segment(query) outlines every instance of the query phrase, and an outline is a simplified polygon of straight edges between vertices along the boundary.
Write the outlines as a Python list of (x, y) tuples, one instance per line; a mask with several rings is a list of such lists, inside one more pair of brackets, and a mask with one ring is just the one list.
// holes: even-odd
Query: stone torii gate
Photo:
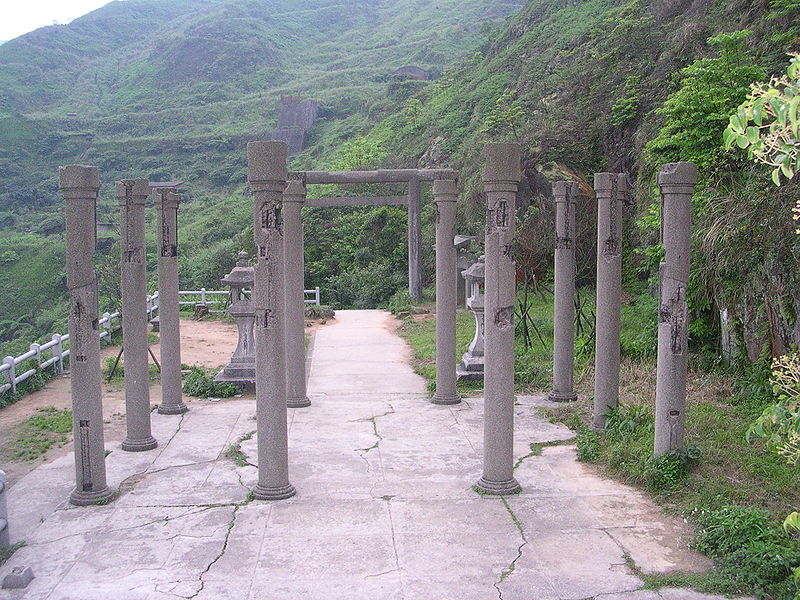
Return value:
[[(287, 376), (288, 406), (296, 408), (310, 405), (305, 390), (305, 374), (304, 321), (302, 307), (304, 267), (301, 210), (303, 206), (323, 208), (351, 206), (408, 206), (409, 294), (416, 300), (421, 299), (421, 224), (422, 182), (432, 182), (437, 217), (436, 224), (437, 372), (437, 386), (432, 402), (436, 404), (455, 404), (461, 401), (456, 391), (456, 369), (452, 357), (455, 353), (457, 277), (452, 274), (456, 272), (456, 252), (454, 241), (457, 172), (445, 169), (395, 169), (366, 171), (325, 171), (287, 172), (288, 184), (284, 194), (282, 215), (284, 245), (287, 250), (285, 258)], [(367, 183), (403, 183), (408, 185), (408, 196), (307, 198), (307, 186), (319, 184), (363, 184)]]

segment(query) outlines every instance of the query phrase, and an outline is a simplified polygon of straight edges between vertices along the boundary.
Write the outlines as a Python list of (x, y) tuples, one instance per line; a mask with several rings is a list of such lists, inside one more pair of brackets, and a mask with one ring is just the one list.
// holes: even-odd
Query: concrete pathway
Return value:
[[(638, 591), (643, 585), (632, 566), (647, 572), (705, 569), (709, 562), (685, 548), (686, 525), (665, 515), (639, 491), (598, 477), (576, 460), (572, 445), (546, 447), (541, 455), (520, 458), (516, 474), (525, 492), (509, 498), (480, 497), (470, 488), (481, 472), (482, 401), (474, 398), (452, 408), (428, 403), (425, 382), (408, 367), (408, 347), (394, 333), (392, 317), (381, 311), (341, 311), (334, 325), (321, 329), (315, 338), (309, 384), (312, 407), (290, 411), (290, 470), (297, 497), (273, 504), (249, 501), (248, 494), (257, 479), (252, 465), (238, 466), (224, 454), (229, 447), (255, 430), (253, 398), (194, 405), (183, 418), (152, 414), (159, 449), (138, 455), (118, 451), (119, 441), (108, 441), (109, 482), (122, 490), (113, 504), (76, 509), (65, 504), (73, 479), (72, 460), (69, 455), (33, 470), (9, 489), (12, 535), (27, 542), (0, 571), (0, 578), (13, 567), (29, 564), (37, 577), (25, 591), (0, 591), (0, 598), (92, 600), (256, 599), (385, 600), (547, 600), (601, 598), (605, 600), (682, 600), (714, 598), (685, 590)], [(517, 406), (517, 457), (530, 455), (530, 444), (570, 439), (571, 432), (537, 417), (538, 398), (526, 397)], [(240, 458), (255, 462), (255, 439), (244, 440)]]

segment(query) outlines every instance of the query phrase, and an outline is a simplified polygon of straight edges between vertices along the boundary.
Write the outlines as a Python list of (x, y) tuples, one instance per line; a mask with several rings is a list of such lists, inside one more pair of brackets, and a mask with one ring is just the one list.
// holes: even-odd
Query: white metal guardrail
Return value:
[[(200, 304), (204, 305), (213, 304), (228, 304), (230, 300), (230, 291), (220, 291), (208, 290), (204, 287), (199, 290), (180, 291), (179, 296), (192, 296), (199, 297), (195, 300), (184, 300), (180, 301), (180, 305), (185, 306)], [(309, 290), (304, 290), (304, 294), (314, 296), (310, 299), (304, 299), (305, 304), (313, 304), (318, 306), (321, 304), (320, 287)], [(247, 293), (251, 290), (243, 290)]]
[[(6, 356), (0, 365), (0, 381), (5, 381), (0, 387), (0, 394), (10, 389), (16, 393), (17, 386), (41, 370), (53, 366), (59, 374), (64, 372), (64, 360), (71, 354), (68, 345), (70, 335), (53, 334), (48, 342), (41, 344), (36, 343), (30, 344), (28, 352), (16, 357)], [(230, 297), (230, 291), (219, 291), (202, 289), (197, 291), (179, 291), (180, 297), (199, 296), (199, 301), (195, 300), (180, 301), (180, 305), (213, 304), (228, 304)], [(101, 330), (98, 336), (102, 339), (110, 336), (121, 327), (121, 312), (105, 313), (99, 321)], [(151, 296), (147, 296), (148, 321), (158, 309), (158, 292)], [(305, 299), (306, 304), (320, 305), (320, 287), (310, 290), (305, 290), (306, 295), (313, 294), (313, 299)], [(16, 372), (19, 365), (30, 360), (35, 360), (35, 365), (21, 373)]]

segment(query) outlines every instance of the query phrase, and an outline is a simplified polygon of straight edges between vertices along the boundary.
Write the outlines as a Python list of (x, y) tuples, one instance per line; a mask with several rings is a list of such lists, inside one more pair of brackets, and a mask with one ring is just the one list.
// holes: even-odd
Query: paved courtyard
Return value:
[[(273, 504), (249, 500), (249, 492), (256, 483), (255, 404), (253, 397), (191, 404), (192, 411), (180, 417), (152, 414), (153, 431), (161, 445), (155, 450), (135, 455), (118, 450), (119, 440), (107, 440), (109, 483), (122, 493), (111, 505), (74, 508), (65, 502), (75, 481), (71, 454), (46, 463), (21, 478), (8, 490), (12, 538), (28, 542), (0, 570), (0, 578), (14, 566), (31, 565), (36, 577), (26, 590), (0, 590), (0, 598), (61, 600), (288, 599), (355, 600), (551, 600), (695, 600), (716, 598), (682, 590), (643, 591), (636, 569), (646, 573), (707, 569), (709, 561), (687, 548), (688, 526), (664, 514), (642, 492), (602, 478), (576, 460), (573, 445), (546, 446), (541, 455), (520, 459), (515, 473), (524, 493), (506, 498), (479, 497), (471, 488), (481, 473), (482, 399), (470, 399), (455, 407), (436, 406), (427, 401), (426, 383), (409, 368), (407, 345), (395, 334), (392, 316), (382, 311), (340, 311), (335, 323), (315, 333), (309, 379), (310, 408), (290, 410), (290, 477), (298, 496)], [(516, 457), (526, 457), (532, 443), (570, 439), (571, 431), (540, 418), (536, 407), (547, 403), (536, 397), (520, 397), (516, 412)], [(238, 465), (226, 451), (243, 438)]]

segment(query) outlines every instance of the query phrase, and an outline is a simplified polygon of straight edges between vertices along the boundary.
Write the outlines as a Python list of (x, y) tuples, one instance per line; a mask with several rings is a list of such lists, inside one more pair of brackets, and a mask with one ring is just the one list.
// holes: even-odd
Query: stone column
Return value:
[(476, 487), (484, 493), (499, 495), (515, 493), (521, 489), (513, 474), (514, 362), (515, 351), (514, 312), (516, 289), (515, 264), (510, 253), (515, 231), (515, 216), (516, 196), (521, 175), (521, 146), (517, 144), (487, 144), (482, 153), (485, 160), (483, 180), (487, 205), (485, 243), (486, 256), (485, 315), (485, 372), (484, 457), (483, 474)]
[(254, 492), (255, 498), (261, 500), (278, 500), (292, 497), (296, 492), (288, 477), (288, 437), (286, 392), (285, 303), (284, 284), (283, 195), (288, 174), (286, 166), (287, 146), (282, 142), (250, 142), (247, 146), (249, 184), (254, 198), (254, 237), (258, 252), (254, 274), (253, 305), (255, 316), (254, 334), (256, 349), (256, 384), (257, 428), (259, 480)]
[(146, 178), (117, 181), (116, 193), (121, 209), (121, 253), (124, 373), (126, 409), (127, 435), (121, 446), (122, 450), (134, 452), (150, 450), (158, 445), (151, 433), (149, 385), (147, 290), (145, 263), (145, 203), (150, 191)]
[(177, 212), (181, 197), (172, 189), (156, 189), (155, 197), (157, 216), (157, 247), (159, 251), (158, 263), (160, 348), (162, 400), (158, 408), (159, 414), (175, 415), (185, 413), (188, 409), (183, 401), (181, 373), (180, 308), (179, 301)]
[(90, 505), (99, 499), (109, 497), (112, 492), (107, 486), (103, 426), (97, 278), (92, 262), (96, 244), (96, 202), (100, 186), (98, 168), (74, 165), (59, 168), (60, 189), (65, 201), (67, 286), (69, 290), (70, 302), (69, 321), (71, 386), (76, 485), (70, 496), (70, 502), (77, 506)]
[(409, 293), (413, 301), (418, 302), (422, 300), (422, 258), (421, 209), (422, 199), (421, 184), (418, 179), (411, 179), (408, 184), (408, 245)]
[(657, 177), (661, 195), (661, 222), (665, 259), (661, 269), (656, 397), (655, 454), (659, 455), (680, 448), (683, 444), (686, 400), (688, 323), (687, 293), (690, 266), (692, 199), (697, 176), (696, 166), (690, 162), (665, 164)]
[(554, 279), (554, 338), (553, 361), (553, 390), (549, 395), (548, 400), (559, 402), (569, 402), (577, 400), (577, 394), (573, 391), (575, 292), (575, 222), (576, 198), (580, 192), (579, 184), (573, 182), (560, 181), (553, 184), (556, 210), (556, 229)]
[(594, 175), (594, 187), (597, 199), (597, 255), (595, 367), (593, 428), (598, 431), (604, 429), (608, 411), (617, 406), (619, 391), (621, 283), (622, 263), (621, 251), (622, 243), (623, 201), (627, 188), (627, 178), (624, 174), (599, 173)]
[(301, 210), (306, 199), (307, 191), (304, 182), (297, 180), (289, 181), (283, 197), (283, 212), (284, 226), (283, 233), (285, 253), (284, 260), (285, 267), (286, 319), (286, 357), (287, 405), (291, 408), (309, 407), (311, 403), (306, 392), (305, 324), (304, 309), (304, 243)]
[(456, 389), (456, 320), (458, 273), (456, 267), (456, 249), (454, 245), (454, 233), (456, 217), (457, 186), (453, 172), (453, 179), (434, 180), (433, 193), (436, 212), (436, 390), (431, 402), (441, 405), (452, 405), (460, 402), (460, 397)]

